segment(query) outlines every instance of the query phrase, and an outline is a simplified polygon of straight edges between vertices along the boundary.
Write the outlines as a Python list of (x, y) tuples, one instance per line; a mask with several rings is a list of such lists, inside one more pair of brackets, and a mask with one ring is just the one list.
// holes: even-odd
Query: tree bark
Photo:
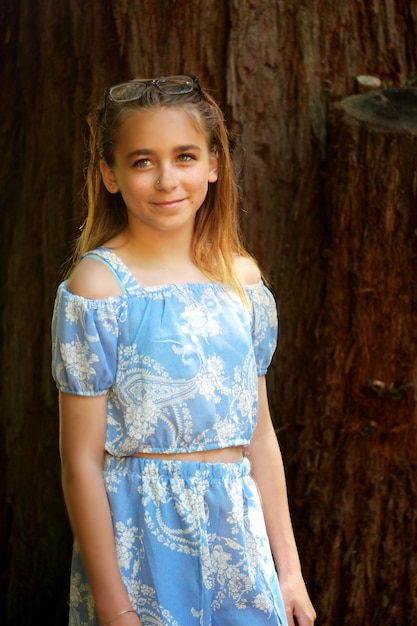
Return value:
[(73, 241), (84, 218), (82, 193), (86, 140), (86, 116), (108, 85), (130, 77), (189, 73), (198, 75), (222, 104), (235, 147), (242, 190), (242, 225), (249, 247), (260, 261), (280, 306), (280, 345), (268, 378), (271, 406), (287, 469), (291, 507), (306, 578), (322, 626), (396, 625), (416, 622), (416, 564), (411, 548), (416, 545), (415, 428), (415, 388), (415, 317), (415, 136), (371, 132), (369, 128), (350, 124), (336, 104), (355, 91), (357, 75), (373, 74), (386, 86), (398, 87), (417, 74), (417, 13), (415, 4), (401, 0), (310, 0), (130, 0), (43, 2), (3, 0), (0, 7), (1, 64), (0, 171), (1, 230), (1, 297), (0, 494), (5, 509), (0, 519), (2, 574), (0, 589), (0, 622), (15, 626), (38, 623), (65, 625), (71, 536), (60, 489), (57, 396), (50, 374), (50, 321), (55, 291)]
[(309, 494), (311, 505), (303, 508), (309, 523), (299, 531), (315, 545), (327, 545), (326, 558), (315, 559), (308, 564), (309, 576), (316, 581), (322, 609), (322, 624), (410, 624), (416, 622), (417, 560), (415, 552), (417, 533), (415, 474), (416, 470), (417, 418), (416, 398), (417, 382), (417, 290), (415, 285), (417, 216), (415, 210), (417, 187), (417, 135), (410, 132), (400, 133), (379, 121), (378, 125), (357, 122), (335, 106), (329, 119), (326, 213), (328, 228), (326, 287), (318, 333), (321, 347), (318, 368), (322, 375), (317, 391), (317, 412), (302, 440), (310, 447), (310, 477), (298, 487)]

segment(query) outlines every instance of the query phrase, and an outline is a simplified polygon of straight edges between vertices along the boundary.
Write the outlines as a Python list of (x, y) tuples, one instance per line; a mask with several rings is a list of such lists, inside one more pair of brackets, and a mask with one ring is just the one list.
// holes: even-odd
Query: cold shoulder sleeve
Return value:
[(69, 394), (89, 396), (103, 395), (111, 387), (116, 373), (119, 326), (126, 307), (126, 300), (123, 296), (99, 300), (89, 300), (68, 291), (65, 282), (59, 286), (54, 306), (51, 329), (52, 333), (52, 374), (58, 389)]
[(259, 282), (246, 288), (252, 307), (252, 338), (257, 368), (258, 376), (265, 375), (274, 354), (277, 345), (278, 333), (278, 320), (276, 303), (273, 295), (263, 282)]

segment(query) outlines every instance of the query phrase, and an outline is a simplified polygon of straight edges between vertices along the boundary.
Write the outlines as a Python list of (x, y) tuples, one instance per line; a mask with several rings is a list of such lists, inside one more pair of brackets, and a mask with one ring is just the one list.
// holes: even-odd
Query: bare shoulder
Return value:
[(121, 295), (122, 291), (116, 278), (105, 264), (97, 260), (85, 258), (81, 261), (72, 272), (67, 284), (68, 290), (72, 293), (88, 299), (104, 299)]
[(261, 279), (261, 273), (259, 268), (256, 262), (253, 258), (249, 257), (241, 256), (235, 256), (235, 267), (238, 275), (243, 285), (249, 285), (258, 283)]

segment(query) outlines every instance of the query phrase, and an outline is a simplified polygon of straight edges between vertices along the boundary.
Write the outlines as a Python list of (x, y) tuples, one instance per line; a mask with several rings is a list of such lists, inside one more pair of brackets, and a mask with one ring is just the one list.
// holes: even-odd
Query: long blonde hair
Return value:
[(176, 95), (163, 93), (154, 87), (149, 87), (138, 100), (116, 103), (107, 98), (104, 104), (89, 120), (90, 130), (90, 153), (86, 183), (88, 207), (86, 220), (76, 246), (72, 268), (84, 253), (102, 245), (123, 230), (127, 224), (126, 206), (120, 193), (112, 194), (108, 192), (103, 183), (100, 170), (100, 161), (104, 160), (111, 167), (114, 162), (114, 147), (118, 138), (118, 132), (127, 115), (133, 111), (150, 110), (160, 107), (173, 107), (180, 108), (190, 115), (206, 134), (209, 149), (216, 154), (218, 162), (218, 180), (214, 183), (209, 183), (207, 195), (196, 215), (192, 244), (192, 256), (197, 267), (209, 278), (233, 288), (243, 295), (243, 288), (235, 269), (234, 256), (239, 255), (252, 258), (246, 250), (242, 242), (238, 216), (239, 195), (231, 158), (228, 134), (221, 109), (211, 96), (203, 89), (194, 89), (191, 93)]

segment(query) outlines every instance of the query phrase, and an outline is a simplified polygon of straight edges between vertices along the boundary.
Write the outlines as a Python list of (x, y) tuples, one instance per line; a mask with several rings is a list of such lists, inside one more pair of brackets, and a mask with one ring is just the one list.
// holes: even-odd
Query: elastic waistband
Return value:
[(145, 475), (150, 478), (153, 477), (194, 477), (211, 479), (218, 478), (223, 480), (228, 478), (232, 479), (247, 476), (250, 472), (250, 465), (249, 461), (246, 457), (237, 462), (231, 463), (206, 463), (189, 461), (173, 460), (165, 460), (136, 457), (117, 457), (106, 454), (103, 467), (104, 472), (114, 472), (124, 474), (136, 474)]

